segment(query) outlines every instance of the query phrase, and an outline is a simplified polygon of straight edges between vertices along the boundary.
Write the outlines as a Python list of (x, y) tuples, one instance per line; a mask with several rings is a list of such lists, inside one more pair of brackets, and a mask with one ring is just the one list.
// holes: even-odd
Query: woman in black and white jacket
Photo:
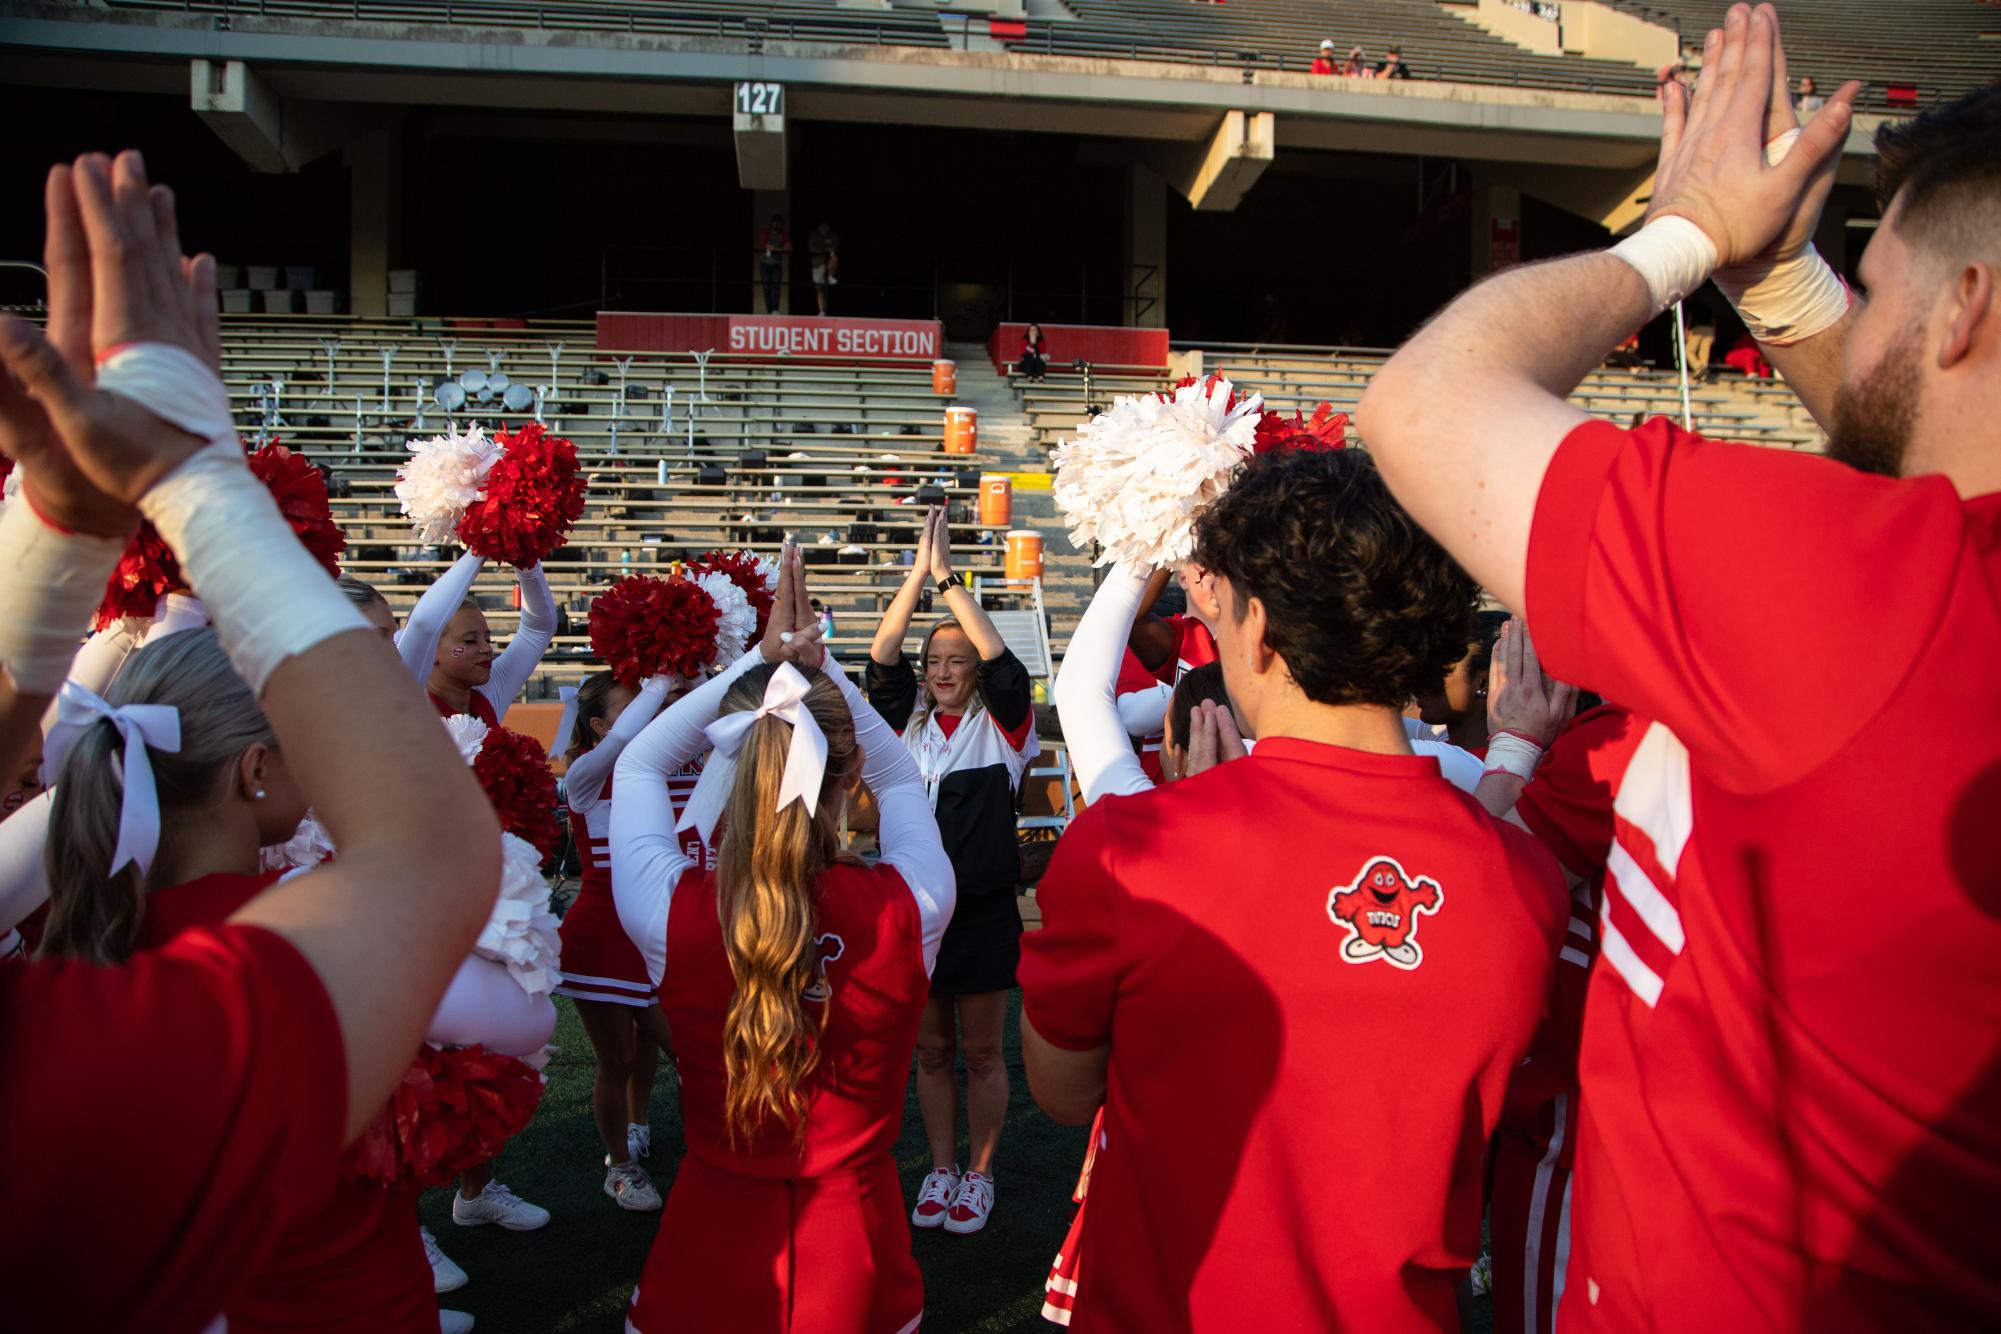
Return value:
[[(1014, 801), (1028, 762), (1038, 753), (1029, 675), (951, 567), (949, 530), (942, 510), (927, 513), (914, 563), (874, 639), (866, 680), (867, 699), (901, 734), (925, 781), (958, 885), (958, 907), (943, 939), (918, 1037), (918, 1096), (933, 1162), (913, 1212), (913, 1225), (971, 1234), (984, 1226), (994, 1201), (992, 1165), (1009, 1092), (1002, 1043), (1007, 993), (1014, 986), (1021, 925), (1015, 894), (1019, 877)], [(916, 667), (902, 651), (903, 642), (926, 581), (934, 581), (951, 615), (931, 629)], [(956, 1158), (957, 1089), (953, 1060), (961, 1054), (966, 1062), (970, 1162), (962, 1177)]]

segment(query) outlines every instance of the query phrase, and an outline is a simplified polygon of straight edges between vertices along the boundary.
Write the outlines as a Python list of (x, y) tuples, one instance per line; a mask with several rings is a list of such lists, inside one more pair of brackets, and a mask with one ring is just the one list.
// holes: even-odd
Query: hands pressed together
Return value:
[(1488, 713), (1490, 735), (1509, 731), (1546, 747), (1574, 712), (1579, 688), (1548, 675), (1541, 667), (1526, 621), (1511, 616), (1496, 641), (1489, 668)]
[(781, 552), (776, 600), (759, 648), (766, 663), (791, 662), (804, 671), (819, 670), (826, 658), (822, 626), (812, 607), (803, 570), (803, 559), (796, 545), (787, 542)]
[(130, 150), (116, 157), (92, 153), (50, 171), (45, 192), (49, 318), (44, 331), (16, 318), (0, 319), (0, 449), (22, 466), (24, 494), (46, 520), (63, 528), (111, 538), (136, 528), (138, 498), (206, 442), (160, 420), (134, 401), (96, 388), (96, 366), (127, 343), (146, 342), (175, 345), (217, 368), (221, 359), (213, 261), (207, 254), (190, 259), (181, 253), (172, 191), (148, 183), (141, 155)]

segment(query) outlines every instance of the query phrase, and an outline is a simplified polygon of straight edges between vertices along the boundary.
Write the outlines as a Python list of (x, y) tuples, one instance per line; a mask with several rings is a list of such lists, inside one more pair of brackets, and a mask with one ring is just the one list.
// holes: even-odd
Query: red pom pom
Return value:
[[(1188, 375), (1177, 381), (1173, 389), (1163, 393), (1157, 392), (1153, 396), (1162, 400), (1171, 402), (1179, 389), (1197, 385), (1201, 386), (1203, 397), (1207, 398), (1219, 384), (1227, 381), (1227, 377), (1221, 372), (1216, 372), (1201, 380), (1192, 375)], [(1234, 409), (1241, 400), (1234, 384), (1226, 398), (1225, 410)]]
[(1322, 401), (1311, 419), (1302, 419), (1297, 411), (1289, 421), (1276, 411), (1263, 412), (1257, 424), (1253, 448), (1254, 454), (1264, 454), (1280, 450), (1319, 452), (1338, 450), (1346, 447), (1347, 414), (1334, 412), (1331, 404)]
[(526, 1127), (539, 1102), (544, 1084), (538, 1073), (518, 1059), (475, 1047), (439, 1049), (424, 1045), (387, 1102), (342, 1157), (341, 1172), (350, 1179), (403, 1187), (428, 1188), (446, 1184), (464, 1171), (497, 1155), (506, 1141)]
[(100, 630), (123, 617), (153, 618), (159, 598), (169, 592), (186, 591), (187, 587), (176, 557), (150, 522), (142, 522), (126, 548), (108, 581), (93, 623), (93, 629)]
[(346, 536), (333, 518), (323, 475), (317, 466), (274, 440), (249, 456), (249, 468), (270, 489), (280, 511), (311, 555), (335, 579), (340, 575), (339, 557), (346, 547)]
[(765, 569), (756, 554), (748, 551), (718, 551), (707, 552), (689, 567), (689, 573), (696, 575), (717, 572), (725, 574), (744, 592), (757, 618), (753, 642), (762, 639), (775, 603), (775, 587), (768, 583)]
[(694, 679), (714, 662), (719, 613), (708, 593), (690, 579), (634, 576), (619, 581), (593, 601), (590, 617), (590, 636), (594, 654), (606, 663), (621, 684), (634, 689), (646, 678), (666, 673)]
[(495, 437), (504, 451), (488, 473), (482, 496), (467, 508), (456, 533), (467, 549), (485, 558), (524, 568), (536, 565), (559, 547), (584, 510), (586, 483), (574, 444), (566, 438), (547, 435), (540, 424), (528, 423), (515, 433), (499, 432)]
[(4, 488), (5, 483), (14, 469), (15, 461), (11, 456), (0, 454), (0, 488)]
[(545, 860), (553, 854), (561, 832), (555, 814), (557, 799), (555, 782), (542, 745), (532, 737), (501, 727), (490, 727), (472, 766), (505, 831), (534, 845)]

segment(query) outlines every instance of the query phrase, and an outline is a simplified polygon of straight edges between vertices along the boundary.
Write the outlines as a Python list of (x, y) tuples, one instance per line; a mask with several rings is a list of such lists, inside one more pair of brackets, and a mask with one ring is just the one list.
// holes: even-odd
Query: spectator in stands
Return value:
[(773, 214), (767, 226), (761, 233), (758, 241), (760, 274), (764, 293), (766, 314), (782, 314), (782, 286), (786, 263), (793, 247), (782, 215)]
[(821, 627), (823, 642), (831, 643), (835, 633), (835, 618), (831, 609), (817, 598), (810, 598), (809, 602), (812, 610)]
[(1385, 79), (1410, 79), (1409, 67), (1402, 63), (1400, 48), (1393, 46), (1388, 49), (1387, 57), (1377, 69), (1375, 77)]
[(1799, 81), (1798, 92), (1795, 103), (1796, 112), (1800, 117), (1805, 118), (1820, 110), (1826, 104), (1826, 98), (1817, 93), (1815, 82), (1811, 76), (1802, 76)]
[(830, 223), (822, 220), (809, 236), (809, 253), (812, 265), (811, 272), (818, 312), (822, 316), (828, 314), (827, 288), (838, 283), (838, 238)]
[(1707, 382), (1712, 379), (1711, 361), (1716, 335), (1716, 317), (1707, 305), (1697, 299), (1686, 302), (1684, 325), (1684, 351), (1687, 374), (1692, 378)]
[(1367, 63), (1365, 49), (1361, 45), (1352, 46), (1340, 72), (1346, 76), (1366, 79), (1375, 77), (1374, 68)]
[(1016, 363), (1017, 373), (1034, 382), (1040, 382), (1044, 379), (1047, 367), (1046, 356), (1046, 342), (1040, 324), (1030, 324), (1024, 332), (1022, 348)]
[(1311, 73), (1319, 75), (1332, 75), (1336, 73), (1335, 46), (1331, 39), (1323, 39), (1320, 44), (1318, 53), (1310, 68)]

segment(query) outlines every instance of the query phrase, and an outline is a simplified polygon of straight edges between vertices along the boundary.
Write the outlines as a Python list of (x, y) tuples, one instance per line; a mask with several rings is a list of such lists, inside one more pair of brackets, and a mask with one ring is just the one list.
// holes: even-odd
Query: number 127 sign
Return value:
[(784, 116), (785, 91), (783, 84), (764, 82), (739, 82), (734, 85), (734, 111), (741, 116)]

